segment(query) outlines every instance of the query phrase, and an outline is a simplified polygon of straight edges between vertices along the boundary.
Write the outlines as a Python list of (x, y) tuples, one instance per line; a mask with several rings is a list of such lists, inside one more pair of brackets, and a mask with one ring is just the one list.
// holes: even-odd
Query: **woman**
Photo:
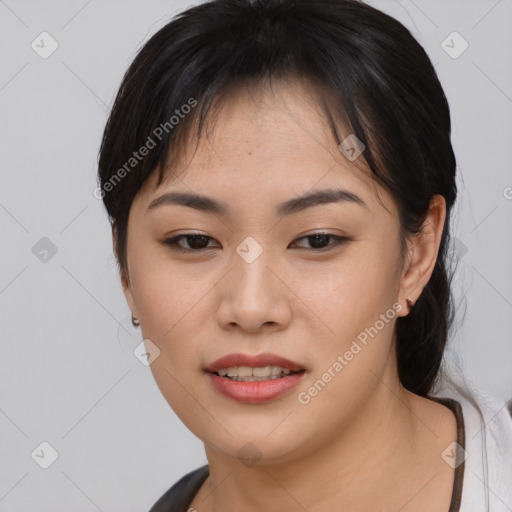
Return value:
[(165, 399), (187, 427), (204, 442), (208, 465), (185, 476), (159, 499), (151, 511), (347, 510), (356, 511), (495, 511), (512, 510), (512, 421), (505, 405), (450, 388), (439, 372), (453, 316), (448, 259), (450, 213), (456, 198), (455, 159), (451, 143), (449, 107), (434, 69), (424, 50), (398, 21), (356, 0), (283, 0), (279, 1), (213, 0), (181, 13), (146, 42), (126, 73), (104, 133), (99, 160), (99, 188), (110, 219), (121, 280), (134, 324), (141, 326), (151, 370)]

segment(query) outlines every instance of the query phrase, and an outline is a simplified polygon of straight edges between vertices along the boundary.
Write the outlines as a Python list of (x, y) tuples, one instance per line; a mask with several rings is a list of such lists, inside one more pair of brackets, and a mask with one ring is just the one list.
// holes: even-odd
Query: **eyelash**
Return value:
[[(190, 249), (184, 248), (178, 245), (179, 241), (184, 238), (201, 237), (206, 239), (213, 240), (213, 238), (205, 235), (193, 233), (187, 233), (166, 239), (162, 242), (174, 251), (184, 253), (198, 253), (211, 249), (207, 247), (199, 249)], [(341, 245), (351, 240), (350, 238), (336, 235), (326, 232), (320, 231), (296, 239), (294, 242), (304, 239), (311, 238), (318, 236), (322, 236), (331, 238), (335, 240), (334, 244), (330, 244), (326, 247), (319, 249), (311, 248), (313, 249), (301, 248), (303, 249), (318, 253), (327, 251), (334, 247)]]

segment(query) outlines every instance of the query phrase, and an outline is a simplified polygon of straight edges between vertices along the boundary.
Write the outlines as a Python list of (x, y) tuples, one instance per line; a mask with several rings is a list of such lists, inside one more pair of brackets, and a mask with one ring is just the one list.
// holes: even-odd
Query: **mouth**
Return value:
[(205, 369), (214, 388), (223, 395), (241, 402), (252, 403), (259, 403), (273, 400), (286, 394), (300, 382), (307, 370), (304, 366), (285, 358), (272, 354), (262, 354), (255, 356), (240, 354), (231, 354), (216, 361)]
[(270, 354), (249, 355), (249, 354), (235, 353), (219, 358), (204, 369), (208, 372), (233, 380), (245, 380), (249, 381), (270, 380), (286, 377), (291, 374), (302, 372), (306, 370), (305, 366), (278, 355)]

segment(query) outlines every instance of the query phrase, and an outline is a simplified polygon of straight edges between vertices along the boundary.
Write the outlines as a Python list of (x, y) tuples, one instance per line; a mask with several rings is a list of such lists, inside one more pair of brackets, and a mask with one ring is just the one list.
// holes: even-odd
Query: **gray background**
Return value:
[[(3, 243), (0, 272), (0, 322), (2, 342), (0, 365), (0, 511), (144, 511), (180, 476), (206, 462), (201, 443), (183, 426), (162, 397), (149, 370), (131, 352), (141, 342), (140, 331), (133, 328), (117, 276), (106, 212), (93, 194), (100, 137), (120, 80), (140, 44), (166, 23), (173, 14), (190, 5), (190, 1), (39, 1), (0, 0), (1, 63), (0, 68), (1, 149), (0, 226)], [(454, 146), (458, 162), (459, 201), (454, 211), (455, 250), (462, 256), (455, 285), (459, 324), (467, 306), (467, 314), (453, 342), (452, 351), (463, 360), (466, 374), (477, 386), (504, 400), (512, 397), (511, 347), (512, 313), (512, 151), (512, 0), (477, 0), (388, 0), (370, 2), (401, 20), (426, 48), (436, 67), (452, 108)], [(58, 42), (58, 49), (45, 60), (30, 45), (45, 30)], [(469, 43), (469, 48), (456, 59), (448, 54), (441, 44), (455, 30)], [(46, 470), (37, 464), (51, 453), (39, 444), (45, 440), (59, 453), (56, 461)], [(49, 246), (46, 236), (58, 251), (42, 260), (40, 251)], [(452, 53), (460, 49), (461, 40), (447, 39)]]

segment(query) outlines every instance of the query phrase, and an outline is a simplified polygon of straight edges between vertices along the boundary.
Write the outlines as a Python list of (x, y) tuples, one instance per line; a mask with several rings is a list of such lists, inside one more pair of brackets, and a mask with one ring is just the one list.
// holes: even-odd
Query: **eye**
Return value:
[[(204, 251), (204, 250), (208, 249), (207, 244), (209, 240), (215, 240), (212, 238), (204, 235), (191, 233), (186, 233), (167, 239), (163, 241), (164, 244), (170, 246), (172, 250), (179, 252), (183, 252), (187, 253)], [(178, 243), (185, 239), (190, 248), (184, 247)]]
[[(292, 243), (294, 244), (298, 241), (302, 240), (306, 240), (310, 243), (312, 247), (305, 247), (305, 249), (310, 249), (317, 252), (321, 252), (327, 249), (338, 246), (349, 241), (351, 238), (344, 237), (321, 231), (297, 239)], [(329, 239), (333, 239), (335, 241), (332, 243), (328, 243)]]

